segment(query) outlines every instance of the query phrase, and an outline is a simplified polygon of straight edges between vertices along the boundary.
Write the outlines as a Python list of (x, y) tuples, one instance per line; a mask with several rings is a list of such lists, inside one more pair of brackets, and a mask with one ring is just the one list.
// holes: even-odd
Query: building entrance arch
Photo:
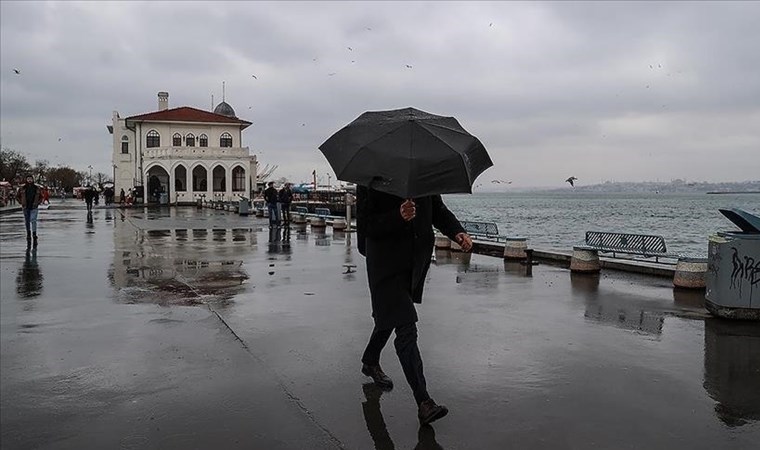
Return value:
[(169, 199), (170, 189), (170, 179), (168, 171), (160, 165), (157, 165), (150, 168), (147, 173), (147, 196), (146, 203), (157, 204), (161, 203), (162, 198), (167, 204)]

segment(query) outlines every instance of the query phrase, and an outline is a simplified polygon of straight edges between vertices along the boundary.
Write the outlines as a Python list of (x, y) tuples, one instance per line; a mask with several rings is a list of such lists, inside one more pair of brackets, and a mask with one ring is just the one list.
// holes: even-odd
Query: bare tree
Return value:
[(19, 152), (8, 148), (4, 148), (0, 150), (0, 179), (12, 182), (18, 178), (23, 177), (25, 173), (30, 171), (30, 166), (25, 156)]

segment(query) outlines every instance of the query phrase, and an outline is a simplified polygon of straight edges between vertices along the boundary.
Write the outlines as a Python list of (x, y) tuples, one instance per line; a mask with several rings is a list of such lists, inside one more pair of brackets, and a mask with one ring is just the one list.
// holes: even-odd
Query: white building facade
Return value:
[(255, 187), (257, 160), (242, 143), (242, 131), (252, 123), (238, 118), (232, 107), (224, 101), (211, 112), (189, 107), (168, 108), (168, 92), (158, 92), (158, 110), (154, 112), (123, 118), (114, 110), (111, 125), (107, 127), (113, 138), (113, 161), (115, 191), (118, 197), (121, 188), (126, 192), (132, 187), (141, 192), (144, 203), (190, 204), (199, 199), (212, 200), (237, 201), (242, 196), (248, 198)]

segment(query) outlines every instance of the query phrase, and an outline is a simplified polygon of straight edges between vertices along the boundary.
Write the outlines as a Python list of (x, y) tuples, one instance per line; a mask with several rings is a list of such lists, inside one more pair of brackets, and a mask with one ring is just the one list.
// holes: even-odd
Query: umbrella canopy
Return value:
[(467, 131), (452, 117), (439, 116), (412, 108), (395, 110), (366, 112), (333, 135), (319, 147), (340, 180), (351, 182), (404, 198), (413, 198), (436, 194), (455, 193), (471, 193), (473, 183), (478, 176), (493, 164), (482, 143)]

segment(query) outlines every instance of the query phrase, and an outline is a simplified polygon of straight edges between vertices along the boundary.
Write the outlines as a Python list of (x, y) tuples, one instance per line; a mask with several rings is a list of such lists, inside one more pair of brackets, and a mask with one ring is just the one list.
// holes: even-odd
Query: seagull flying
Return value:
[(405, 64), (406, 68), (410, 68), (411, 70), (412, 66), (413, 65), (406, 64), (406, 66)]
[(255, 79), (259, 79), (255, 76), (257, 75), (253, 75), (251, 76)]
[(348, 47), (346, 48), (350, 51), (354, 51), (353, 50), (351, 47)]
[(570, 183), (571, 186), (574, 187), (574, 181), (579, 179), (576, 177), (572, 176), (565, 180), (565, 181), (569, 183)]
[(19, 69), (15, 68), (13, 70), (16, 75), (20, 75), (20, 73), (21, 73)]
[(333, 76), (337, 74), (333, 72), (334, 73), (329, 73), (328, 76)]

